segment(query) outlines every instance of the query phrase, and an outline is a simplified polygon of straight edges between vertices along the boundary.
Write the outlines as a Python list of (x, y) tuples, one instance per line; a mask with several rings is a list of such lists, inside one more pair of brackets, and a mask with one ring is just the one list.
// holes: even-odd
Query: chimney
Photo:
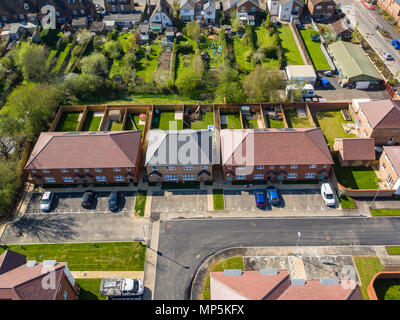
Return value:
[(26, 263), (26, 267), (32, 267), (36, 265), (37, 263), (37, 261), (35, 260), (28, 260)]

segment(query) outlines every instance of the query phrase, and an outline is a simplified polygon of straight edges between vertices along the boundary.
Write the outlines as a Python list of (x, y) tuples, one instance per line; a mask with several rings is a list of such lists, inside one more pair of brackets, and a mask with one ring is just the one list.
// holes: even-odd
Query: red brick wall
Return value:
[(61, 287), (56, 296), (56, 300), (64, 300), (64, 292), (68, 293), (67, 294), (66, 300), (74, 300), (78, 299), (79, 293), (79, 288), (76, 282), (73, 288), (71, 284), (67, 278), (64, 272), (63, 271), (61, 282)]

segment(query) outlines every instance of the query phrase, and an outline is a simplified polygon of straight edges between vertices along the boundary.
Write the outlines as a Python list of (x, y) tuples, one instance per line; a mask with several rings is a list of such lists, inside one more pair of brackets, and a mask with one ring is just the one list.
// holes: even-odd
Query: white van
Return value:
[(321, 194), (323, 198), (326, 205), (329, 206), (335, 206), (336, 202), (335, 203), (335, 198), (334, 193), (329, 183), (328, 182), (324, 182), (321, 186)]

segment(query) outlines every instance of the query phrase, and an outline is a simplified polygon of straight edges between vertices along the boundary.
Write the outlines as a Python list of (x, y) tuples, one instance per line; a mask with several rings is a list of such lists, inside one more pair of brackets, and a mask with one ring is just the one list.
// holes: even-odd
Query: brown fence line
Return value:
[(400, 279), (400, 271), (383, 271), (385, 272), (380, 272), (375, 275), (368, 285), (367, 290), (368, 295), (370, 300), (378, 300), (378, 299), (374, 286), (374, 284), (376, 280), (385, 279)]
[(307, 103), (306, 104), (306, 108), (305, 108), (307, 116), (308, 119), (310, 123), (313, 128), (317, 128), (317, 125), (316, 125), (313, 117), (309, 107)]
[(308, 54), (307, 50), (303, 41), (300, 34), (299, 33), (296, 26), (295, 26), (293, 22), (289, 23), (290, 28), (292, 31), (292, 33), (295, 37), (297, 41), (300, 45), (300, 48), (302, 55), (303, 62), (307, 65), (312, 65), (312, 62)]
[(86, 105), (84, 110), (78, 126), (77, 131), (82, 131), (82, 128), (85, 121), (88, 113), (89, 111), (88, 107)]
[(280, 104), (281, 114), (282, 112), (282, 117), (284, 125), (285, 128), (289, 128), (286, 117), (284, 110), (284, 108), (282, 104)]
[(125, 129), (128, 113), (128, 109), (126, 108), (125, 107), (124, 111), (122, 123), (121, 128), (121, 130), (124, 130)]
[(108, 118), (109, 110), (109, 106), (106, 106), (106, 107), (103, 113), (101, 121), (99, 126), (98, 131), (108, 131), (104, 128), (107, 118)]
[(260, 115), (263, 127), (263, 128), (267, 128), (265, 121), (264, 113), (263, 112), (262, 105), (260, 104), (258, 109), (260, 110), (258, 111)]
[(31, 141), (27, 141), (24, 148), (22, 158), (21, 156), (20, 165), (20, 169), (23, 170), (28, 160), (32, 146), (32, 142)]

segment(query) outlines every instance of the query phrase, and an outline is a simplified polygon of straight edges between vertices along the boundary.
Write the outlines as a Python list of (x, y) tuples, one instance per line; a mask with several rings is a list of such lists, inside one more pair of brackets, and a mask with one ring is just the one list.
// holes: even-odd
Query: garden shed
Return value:
[(316, 74), (313, 66), (311, 65), (288, 65), (286, 68), (286, 72), (288, 80), (302, 83), (306, 82), (310, 84), (314, 85), (317, 79), (317, 75)]

